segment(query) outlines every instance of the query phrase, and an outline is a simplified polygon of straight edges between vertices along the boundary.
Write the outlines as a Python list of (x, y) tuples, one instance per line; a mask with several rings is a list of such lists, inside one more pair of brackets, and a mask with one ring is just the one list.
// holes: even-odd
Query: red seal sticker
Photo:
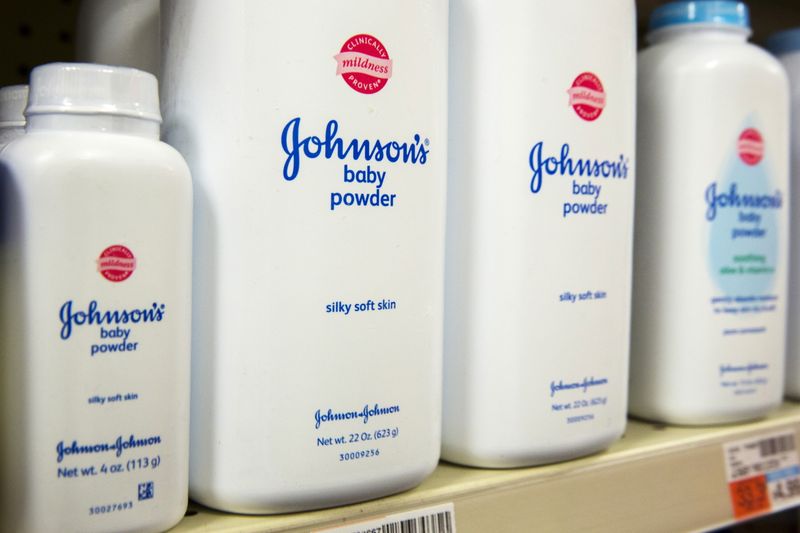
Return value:
[(392, 75), (392, 62), (384, 45), (376, 38), (367, 34), (359, 34), (348, 39), (342, 47), (340, 53), (334, 56), (337, 63), (336, 74), (341, 76), (351, 88), (363, 94), (373, 94), (383, 89)]
[(108, 280), (114, 282), (120, 282), (129, 278), (133, 273), (136, 268), (136, 259), (130, 249), (122, 245), (113, 245), (108, 247), (102, 252), (97, 260), (97, 269), (100, 274)]
[(594, 74), (590, 72), (585, 72), (578, 75), (573, 82), (571, 88), (567, 90), (569, 97), (569, 104), (580, 118), (587, 121), (594, 121), (601, 115), (606, 103), (606, 94), (599, 78)]
[(764, 152), (764, 144), (763, 139), (759, 131), (753, 128), (747, 128), (740, 135), (737, 144), (737, 148), (739, 156), (744, 163), (751, 166), (758, 164), (762, 160)]

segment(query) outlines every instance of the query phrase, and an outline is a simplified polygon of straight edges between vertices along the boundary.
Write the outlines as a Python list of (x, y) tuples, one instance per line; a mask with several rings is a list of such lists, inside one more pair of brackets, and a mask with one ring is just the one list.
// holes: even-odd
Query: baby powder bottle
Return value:
[(789, 76), (791, 100), (791, 145), (791, 174), (794, 183), (791, 189), (791, 236), (789, 269), (789, 295), (788, 306), (789, 316), (787, 334), (787, 349), (785, 391), (787, 396), (800, 399), (800, 328), (798, 324), (800, 317), (800, 248), (800, 27), (775, 34), (767, 42), (768, 49), (776, 55), (785, 68)]
[(739, 1), (700, 1), (668, 3), (654, 10), (650, 23), (649, 46), (639, 55), (638, 116), (638, 171), (630, 409), (635, 416), (677, 424), (715, 424), (751, 419), (764, 415), (780, 403), (783, 391), (787, 302), (788, 220), (788, 91), (786, 75), (779, 62), (762, 49), (746, 43), (750, 32), (747, 7)]
[(27, 104), (28, 92), (28, 85), (14, 85), (0, 88), (0, 151), (7, 144), (16, 138), (24, 134), (25, 123), (24, 110)]
[(191, 183), (187, 165), (176, 151), (158, 140), (160, 119), (156, 77), (129, 68), (57, 63), (36, 67), (31, 74), (26, 134), (0, 152), (0, 274), (0, 407), (2, 415), (0, 429), (0, 530), (12, 532), (162, 531), (179, 522), (187, 504), (191, 256)]
[(447, 2), (443, 0), (297, 0), (168, 0), (162, 3), (165, 136), (187, 158), (195, 180), (195, 258), (190, 490), (193, 499), (215, 508), (244, 513), (278, 513), (331, 506), (375, 498), (414, 487), (436, 467), (440, 451), (444, 232), (445, 215)]
[(451, 5), (450, 133), (445, 324), (445, 380), (442, 458), (463, 464), (488, 467), (516, 467), (564, 460), (602, 450), (622, 434), (626, 421), (626, 409), (634, 175), (635, 43), (635, 5), (629, 0), (554, 2), (539, 0), (452, 0)]
[(133, 67), (158, 75), (160, 58), (159, 19), (159, 0), (82, 0), (78, 12), (76, 39), (76, 56), (78, 60), (97, 63)]

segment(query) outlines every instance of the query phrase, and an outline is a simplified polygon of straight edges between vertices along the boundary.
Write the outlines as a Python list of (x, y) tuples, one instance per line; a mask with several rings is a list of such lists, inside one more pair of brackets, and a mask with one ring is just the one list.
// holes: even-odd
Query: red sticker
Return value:
[(767, 484), (765, 475), (760, 475), (729, 483), (729, 489), (735, 517), (740, 519), (770, 511), (771, 507), (767, 490)]
[(603, 86), (598, 76), (590, 72), (585, 72), (578, 75), (573, 82), (571, 87), (567, 92), (569, 95), (569, 104), (580, 118), (587, 121), (594, 121), (601, 115), (606, 104), (606, 94)]
[(745, 164), (752, 166), (757, 164), (762, 160), (764, 152), (764, 144), (763, 139), (759, 131), (753, 128), (748, 128), (741, 133), (738, 140), (737, 147), (738, 152), (741, 159)]
[(99, 273), (109, 281), (116, 282), (120, 282), (126, 280), (132, 275), (136, 268), (136, 259), (130, 249), (122, 245), (113, 245), (106, 248), (100, 255), (97, 261), (97, 268)]
[(336, 74), (341, 76), (350, 87), (363, 94), (373, 94), (383, 89), (392, 75), (392, 62), (384, 45), (376, 38), (367, 34), (359, 34), (348, 39), (342, 47), (340, 53), (333, 57), (337, 62), (337, 69)]

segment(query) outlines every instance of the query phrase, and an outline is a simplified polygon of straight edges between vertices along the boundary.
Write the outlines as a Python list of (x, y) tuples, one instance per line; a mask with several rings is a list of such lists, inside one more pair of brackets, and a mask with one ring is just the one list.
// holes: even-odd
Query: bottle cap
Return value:
[(800, 28), (796, 28), (776, 33), (769, 37), (766, 43), (767, 48), (774, 54), (778, 55), (800, 51)]
[(159, 104), (157, 79), (152, 74), (133, 68), (82, 63), (51, 63), (34, 68), (31, 73), (29, 100), (25, 115), (60, 113), (77, 114), (98, 114), (134, 117), (161, 123)]
[(24, 112), (28, 98), (28, 85), (14, 85), (0, 88), (0, 127), (6, 127), (25, 126), (26, 122)]
[(699, 0), (695, 1), (683, 1), (667, 3), (654, 9), (650, 17), (649, 30), (653, 31), (670, 26), (692, 24), (699, 24), (709, 26), (726, 26), (750, 29), (749, 20), (749, 11), (747, 5), (742, 2), (726, 0)]

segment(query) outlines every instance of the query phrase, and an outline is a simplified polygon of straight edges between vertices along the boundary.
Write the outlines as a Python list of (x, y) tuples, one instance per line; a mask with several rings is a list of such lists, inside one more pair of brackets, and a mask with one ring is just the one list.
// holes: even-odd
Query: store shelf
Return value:
[(189, 515), (176, 527), (175, 532), (238, 532), (309, 531), (359, 522), (442, 503), (453, 502), (458, 533), (516, 531), (684, 531), (714, 528), (734, 522), (723, 457), (723, 444), (782, 430), (800, 431), (800, 403), (786, 403), (767, 419), (743, 425), (696, 428), (667, 427), (631, 420), (624, 437), (606, 452), (582, 459), (549, 466), (511, 470), (482, 470), (442, 464), (420, 487), (402, 494), (370, 502), (314, 512), (265, 517), (227, 515), (192, 504)]

